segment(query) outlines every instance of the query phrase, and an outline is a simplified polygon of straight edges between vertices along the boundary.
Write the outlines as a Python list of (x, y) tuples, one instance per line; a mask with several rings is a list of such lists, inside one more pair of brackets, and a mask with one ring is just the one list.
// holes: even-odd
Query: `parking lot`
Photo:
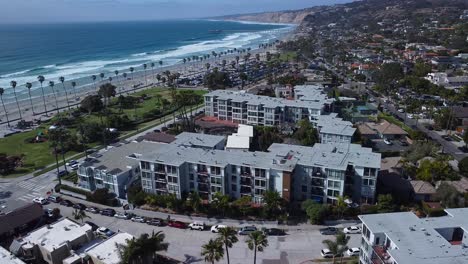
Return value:
[[(92, 222), (99, 226), (104, 226), (116, 232), (126, 232), (136, 236), (145, 233), (163, 231), (166, 236), (166, 241), (170, 243), (168, 251), (165, 255), (187, 263), (204, 263), (203, 259), (200, 255), (202, 245), (209, 241), (210, 238), (216, 237), (216, 234), (210, 232), (208, 227), (205, 231), (193, 231), (189, 229), (181, 229), (165, 226), (161, 227), (155, 226), (151, 226), (145, 223), (139, 223), (128, 220), (120, 219), (87, 212), (87, 214), (90, 218), (83, 220)], [(262, 252), (258, 253), (257, 259), (257, 263), (299, 263), (313, 259), (322, 258), (319, 251), (325, 246), (321, 243), (325, 239), (332, 239), (335, 237), (321, 235), (318, 229), (302, 229), (300, 225), (299, 227), (287, 227), (286, 236), (279, 237), (273, 236), (268, 237), (269, 246)], [(252, 261), (253, 257), (253, 252), (249, 250), (245, 242), (245, 236), (239, 236), (239, 240), (230, 251), (231, 263), (244, 263)], [(54, 203), (50, 203), (44, 206), (47, 208), (59, 208), (63, 216), (73, 219), (72, 213), (74, 209), (71, 207), (67, 207)], [(352, 234), (349, 244), (350, 247), (359, 247), (360, 239), (360, 234)], [(261, 230), (261, 225), (256, 227)]]

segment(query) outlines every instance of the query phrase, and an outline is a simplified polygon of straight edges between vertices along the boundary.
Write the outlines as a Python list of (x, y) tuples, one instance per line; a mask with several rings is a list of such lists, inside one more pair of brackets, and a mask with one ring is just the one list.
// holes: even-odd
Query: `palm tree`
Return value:
[(154, 71), (155, 63), (153, 62), (151, 62), (150, 66), (152, 70), (152, 72), (151, 72), (153, 83), (154, 81)]
[(75, 98), (76, 101), (77, 99), (76, 89), (75, 89), (77, 84), (74, 80), (73, 82), (72, 80), (71, 85), (72, 86)]
[(130, 67), (129, 70), (131, 72), (132, 76), (132, 82), (134, 78), (133, 74), (134, 70), (134, 67)]
[(75, 220), (81, 220), (82, 224), (85, 218), (89, 218), (91, 217), (87, 215), (84, 210), (80, 210), (76, 209), (73, 212), (73, 216)]
[(13, 89), (14, 94), (15, 98), (19, 113), (20, 119), (21, 120), (22, 120), (22, 116), (19, 104), (16, 93), (16, 89), (17, 83), (16, 81), (12, 81), (11, 80), (10, 85)]
[(0, 88), (0, 98), (5, 114), (7, 121), (8, 126), (10, 126), (10, 123), (7, 111), (6, 112), (6, 108), (3, 100), (4, 88)]
[(207, 262), (211, 262), (213, 264), (217, 261), (218, 261), (222, 258), (224, 254), (223, 245), (221, 242), (222, 241), (210, 239), (208, 243), (202, 246), (202, 250), (201, 255), (204, 256), (204, 260)]
[(51, 88), (55, 99), (56, 105), (56, 109), (58, 114), (59, 112), (59, 107), (57, 97), (55, 93), (54, 87), (55, 83), (53, 81), (49, 81), (49, 85)]
[(43, 102), (46, 115), (47, 117), (48, 113), (45, 100), (45, 95), (43, 87), (43, 82), (45, 81), (45, 77), (41, 75), (37, 77), (38, 81), (40, 82), (42, 94)]
[(164, 242), (165, 237), (163, 233), (160, 231), (156, 233), (153, 232), (151, 235), (147, 234), (142, 234), (139, 238), (135, 239), (129, 240), (126, 245), (119, 245), (117, 246), (119, 253), (120, 258), (122, 263), (129, 264), (135, 264), (154, 263), (158, 251), (167, 251), (169, 244), (166, 242)]
[(31, 107), (33, 114), (34, 116), (35, 114), (35, 113), (32, 101), (31, 92), (32, 84), (29, 82), (28, 81), (25, 85), (25, 86), (28, 90), (28, 93), (30, 101)]
[(232, 248), (233, 244), (237, 243), (238, 242), (237, 233), (232, 227), (225, 227), (227, 228), (223, 228), (219, 229), (219, 233), (218, 237), (219, 241), (223, 243), (225, 247), (225, 250), (227, 258), (227, 263), (229, 264), (230, 262), (229, 253), (228, 248)]
[(96, 84), (95, 80), (96, 82), (97, 76), (96, 75), (92, 75), (91, 77), (93, 81), (95, 88), (96, 91), (97, 89)]
[(142, 65), (144, 69), (145, 79), (146, 85), (148, 85), (147, 74), (147, 70), (146, 72), (147, 68), (147, 64), (146, 63)]
[(249, 249), (254, 251), (254, 264), (256, 264), (256, 260), (257, 252), (263, 252), (264, 248), (268, 246), (268, 241), (266, 236), (263, 232), (259, 231), (254, 231), (256, 232), (253, 232), (248, 235), (248, 239), (246, 241), (247, 244)]
[(104, 73), (100, 73), (99, 76), (101, 79), (101, 83), (104, 79), (105, 75)]
[(65, 78), (63, 77), (59, 77), (59, 80), (62, 84), (62, 86), (64, 90), (66, 98), (67, 104), (68, 109), (70, 110), (70, 105), (69, 103), (67, 91), (64, 85)]
[(348, 249), (347, 245), (348, 241), (349, 243), (350, 237), (345, 234), (341, 232), (336, 235), (335, 240), (335, 241), (327, 239), (328, 240), (323, 240), (322, 243), (325, 244), (330, 251), (333, 255), (333, 264), (336, 264), (336, 259), (335, 261), (336, 256), (342, 256), (344, 252)]
[(161, 68), (163, 64), (163, 61), (161, 59), (158, 63)]

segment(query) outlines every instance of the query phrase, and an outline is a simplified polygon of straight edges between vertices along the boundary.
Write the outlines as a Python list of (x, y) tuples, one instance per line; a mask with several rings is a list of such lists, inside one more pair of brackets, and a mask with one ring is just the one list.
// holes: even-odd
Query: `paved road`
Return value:
[[(126, 232), (136, 236), (154, 231), (163, 231), (166, 236), (166, 241), (170, 243), (169, 249), (166, 254), (167, 256), (190, 263), (204, 263), (200, 254), (202, 245), (217, 235), (208, 231), (198, 231), (184, 230), (167, 227), (156, 227), (141, 223), (135, 223), (128, 220), (124, 220), (95, 214), (88, 214), (91, 218), (84, 221), (90, 221), (100, 226), (104, 226), (114, 231)], [(312, 259), (321, 258), (320, 254), (320, 250), (324, 247), (322, 243), (323, 239), (333, 239), (332, 236), (322, 236), (317, 229), (287, 230), (287, 235), (284, 237), (268, 237), (269, 245), (264, 252), (258, 253), (258, 263), (300, 263)], [(253, 253), (248, 248), (245, 242), (245, 237), (240, 236), (238, 241), (230, 251), (231, 259), (231, 263), (242, 264), (251, 262), (253, 258)], [(50, 204), (45, 206), (49, 208), (59, 207), (62, 215), (68, 217), (72, 218), (73, 209), (55, 204)], [(359, 247), (360, 241), (360, 234), (351, 235), (351, 239), (349, 243), (349, 247)], [(257, 225), (260, 229), (263, 225)]]

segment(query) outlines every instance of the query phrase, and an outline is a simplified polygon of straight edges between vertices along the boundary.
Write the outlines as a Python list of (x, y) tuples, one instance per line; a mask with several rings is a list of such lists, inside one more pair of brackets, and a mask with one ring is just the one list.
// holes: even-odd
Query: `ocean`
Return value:
[[(38, 88), (37, 75), (43, 75), (46, 79), (45, 85), (51, 80), (58, 83), (58, 78), (62, 75), (67, 81), (74, 80), (78, 81), (78, 86), (91, 83), (91, 74), (109, 73), (105, 76), (113, 76), (114, 70), (129, 72), (129, 67), (135, 67), (135, 71), (141, 70), (143, 63), (157, 63), (161, 60), (165, 66), (180, 63), (182, 59), (196, 55), (209, 54), (213, 51), (225, 51), (229, 49), (250, 47), (255, 49), (261, 43), (271, 42), (285, 34), (292, 29), (293, 25), (269, 24), (223, 21), (201, 20), (180, 20), (172, 21), (124, 22), (17, 25), (0, 25), (0, 87), (5, 88), (5, 99), (11, 99), (10, 81), (16, 80), (19, 88), (27, 82), (33, 82), (33, 90)], [(17, 89), (18, 93), (24, 95), (27, 89)]]

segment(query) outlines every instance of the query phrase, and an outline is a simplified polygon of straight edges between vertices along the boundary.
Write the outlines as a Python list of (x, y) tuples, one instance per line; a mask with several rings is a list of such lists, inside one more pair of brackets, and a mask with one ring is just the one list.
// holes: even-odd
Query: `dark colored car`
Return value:
[(88, 221), (84, 222), (92, 227), (92, 231), (95, 231), (100, 227), (92, 222)]
[(62, 177), (69, 174), (69, 172), (67, 171), (59, 171), (57, 175), (60, 177)]
[(458, 147), (459, 150), (465, 153), (468, 153), (468, 148), (465, 146), (461, 146), (463, 147)]
[(282, 236), (286, 235), (285, 231), (281, 229), (275, 228), (264, 229), (264, 234), (268, 236)]
[(160, 129), (154, 129), (153, 132), (158, 133), (162, 132), (161, 131)]
[(150, 219), (146, 222), (148, 225), (159, 226), (163, 226), (164, 224), (163, 220), (155, 218), (151, 219)]
[(336, 235), (338, 233), (338, 229), (337, 229), (333, 227), (325, 227), (327, 228), (323, 228), (319, 230), (322, 235)]
[(86, 206), (85, 205), (80, 203), (77, 203), (73, 205), (73, 208), (76, 209), (81, 210), (85, 210), (86, 208)]
[(71, 201), (67, 200), (62, 200), (60, 203), (60, 205), (65, 205), (63, 206), (69, 207), (73, 206), (73, 203)]
[(168, 226), (176, 228), (184, 229), (188, 227), (187, 226), (185, 223), (178, 221), (172, 221), (168, 223)]
[(110, 216), (114, 216), (116, 212), (114, 211), (116, 210), (108, 208), (103, 210), (99, 213), (102, 215)]
[(405, 140), (401, 140), (400, 143), (401, 146), (408, 146), (408, 144)]

